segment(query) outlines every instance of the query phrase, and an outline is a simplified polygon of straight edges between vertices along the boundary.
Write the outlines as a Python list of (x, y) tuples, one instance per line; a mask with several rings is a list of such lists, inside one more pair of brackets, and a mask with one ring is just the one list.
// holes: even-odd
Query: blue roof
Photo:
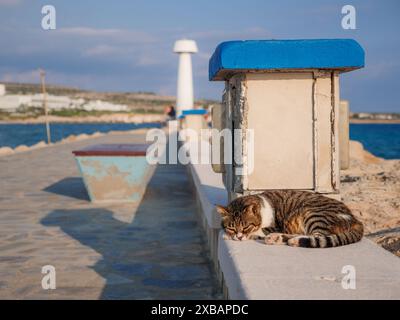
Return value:
[(314, 40), (262, 40), (230, 41), (219, 44), (216, 49), (209, 62), (209, 80), (223, 80), (238, 72), (257, 70), (292, 69), (331, 69), (347, 71), (364, 67), (364, 50), (355, 40), (349, 39), (316, 39)]
[(207, 114), (207, 110), (203, 109), (189, 109), (187, 110), (183, 110), (182, 113), (183, 116), (188, 115), (202, 115)]

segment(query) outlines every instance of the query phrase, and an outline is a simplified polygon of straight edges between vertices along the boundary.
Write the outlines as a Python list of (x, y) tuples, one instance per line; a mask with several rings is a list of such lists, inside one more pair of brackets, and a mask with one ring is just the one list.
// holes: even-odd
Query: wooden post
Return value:
[(50, 126), (49, 123), (48, 117), (47, 100), (47, 95), (45, 85), (45, 72), (44, 70), (40, 70), (41, 84), (42, 88), (43, 100), (43, 106), (45, 113), (46, 130), (47, 136), (47, 143), (50, 144), (51, 144)]

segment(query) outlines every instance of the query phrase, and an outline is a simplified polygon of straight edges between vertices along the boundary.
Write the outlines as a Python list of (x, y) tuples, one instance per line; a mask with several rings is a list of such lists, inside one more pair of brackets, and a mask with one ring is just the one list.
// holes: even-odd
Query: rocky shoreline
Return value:
[(350, 168), (346, 170), (341, 170), (341, 189), (342, 199), (350, 208), (357, 217), (363, 222), (366, 236), (394, 254), (400, 257), (400, 160), (387, 160), (376, 157), (364, 149), (361, 143), (354, 141), (350, 141)]

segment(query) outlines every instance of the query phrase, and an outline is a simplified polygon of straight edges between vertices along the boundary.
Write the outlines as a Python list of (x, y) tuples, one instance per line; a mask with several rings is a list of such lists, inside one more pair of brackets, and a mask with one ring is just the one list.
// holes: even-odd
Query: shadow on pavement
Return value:
[(89, 197), (88, 195), (82, 178), (78, 177), (69, 177), (61, 180), (47, 187), (42, 190), (54, 194), (65, 196), (82, 200), (90, 201)]
[[(106, 280), (100, 299), (214, 299), (220, 297), (216, 278), (212, 271), (208, 253), (205, 249), (203, 236), (195, 215), (196, 205), (184, 167), (177, 165), (158, 165), (142, 200), (131, 223), (123, 222), (115, 218), (114, 213), (108, 208), (71, 209), (65, 210), (61, 209), (50, 212), (41, 222), (45, 226), (60, 227), (62, 231), (82, 244), (93, 249), (102, 255), (101, 259), (91, 267)], [(76, 178), (67, 178), (48, 188), (54, 192), (76, 197), (82, 190)], [(72, 191), (76, 186), (77, 190)]]

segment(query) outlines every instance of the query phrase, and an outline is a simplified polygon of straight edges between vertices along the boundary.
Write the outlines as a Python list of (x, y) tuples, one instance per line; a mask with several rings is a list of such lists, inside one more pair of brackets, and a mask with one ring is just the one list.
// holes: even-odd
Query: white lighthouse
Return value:
[(198, 52), (197, 46), (195, 41), (183, 39), (176, 41), (174, 47), (173, 51), (179, 54), (178, 81), (177, 79), (177, 100), (176, 102), (177, 116), (181, 115), (183, 110), (193, 109), (193, 80), (192, 71), (191, 54)]

